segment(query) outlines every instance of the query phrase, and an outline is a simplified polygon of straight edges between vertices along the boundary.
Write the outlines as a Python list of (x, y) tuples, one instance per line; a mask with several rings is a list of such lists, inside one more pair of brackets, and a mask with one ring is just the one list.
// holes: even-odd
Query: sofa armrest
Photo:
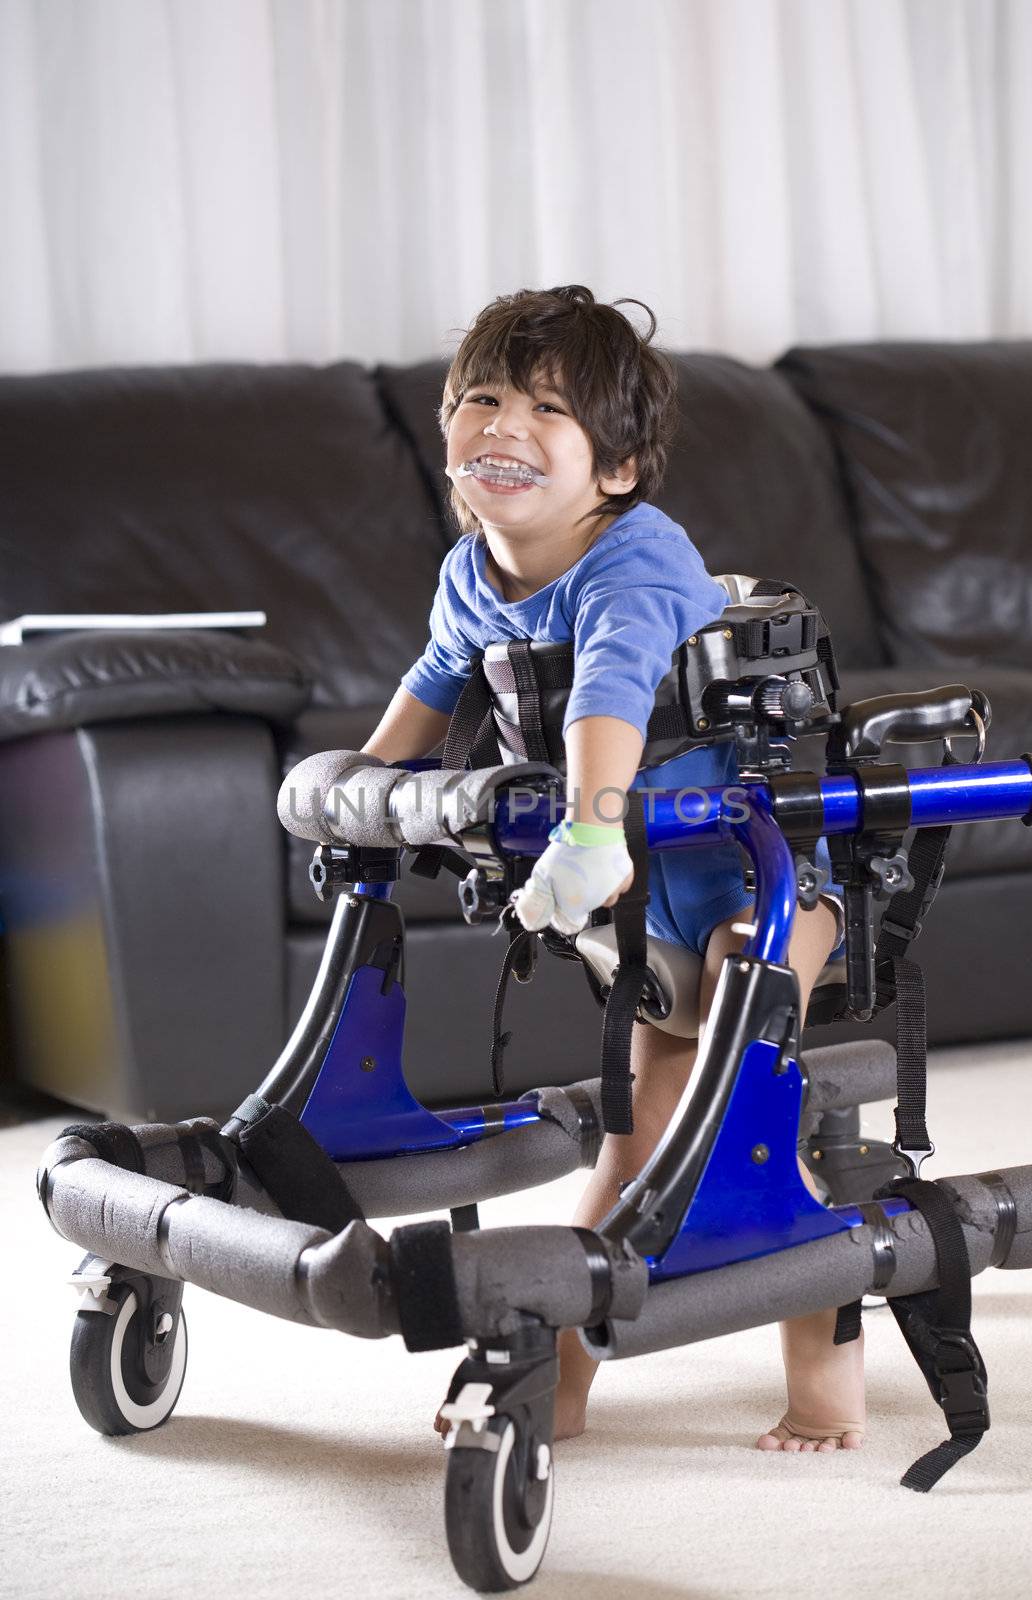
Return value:
[(265, 1075), (288, 1030), (284, 1006), (284, 838), (274, 811), (279, 775), (273, 729), (257, 717), (201, 716), (106, 723), (0, 743), (0, 912), (3, 916), (8, 1009), (16, 1078), (67, 1101), (128, 1120), (228, 1113)]
[(311, 681), (300, 664), (288, 652), (269, 643), (213, 630), (64, 633), (0, 649), (0, 741), (102, 723), (210, 711), (254, 716), (270, 722), (288, 722), (304, 709), (310, 699)]

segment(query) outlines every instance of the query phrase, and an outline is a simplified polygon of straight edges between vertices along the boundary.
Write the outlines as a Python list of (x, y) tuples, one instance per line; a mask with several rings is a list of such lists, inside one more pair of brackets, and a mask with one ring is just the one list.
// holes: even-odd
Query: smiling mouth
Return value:
[(468, 476), (498, 486), (516, 487), (545, 485), (550, 481), (547, 475), (542, 473), (525, 463), (509, 458), (484, 455), (463, 463), (455, 472), (455, 478)]

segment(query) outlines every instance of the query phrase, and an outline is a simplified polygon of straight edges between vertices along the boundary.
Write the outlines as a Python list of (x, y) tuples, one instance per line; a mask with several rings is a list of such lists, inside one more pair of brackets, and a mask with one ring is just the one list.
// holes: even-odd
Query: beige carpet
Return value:
[[(2, 1298), (3, 1414), (0, 1478), (0, 1594), (31, 1600), (218, 1595), (221, 1599), (468, 1596), (449, 1563), (443, 1529), (443, 1451), (430, 1422), (459, 1352), (409, 1356), (398, 1339), (368, 1343), (280, 1322), (188, 1288), (190, 1356), (181, 1403), (165, 1428), (127, 1440), (104, 1440), (79, 1420), (66, 1369), (75, 1295), (63, 1282), (78, 1254), (49, 1229), (33, 1192), (34, 1163), (61, 1123), (48, 1119), (0, 1131), (4, 1277)], [(863, 1452), (831, 1456), (760, 1455), (751, 1442), (783, 1410), (776, 1333), (769, 1328), (602, 1369), (586, 1435), (557, 1448), (555, 1516), (545, 1563), (530, 1591), (539, 1600), (618, 1600), (628, 1594), (655, 1600), (744, 1600), (776, 1595), (851, 1600), (890, 1589), (909, 1600), (1026, 1600), (1032, 1589), (1032, 1319), (1032, 1275), (992, 1272), (976, 1280), (976, 1334), (990, 1369), (993, 1428), (979, 1449), (925, 1498), (897, 1487), (902, 1470), (944, 1434), (939, 1417), (887, 1311), (868, 1315), (871, 1433)], [(933, 1062), (930, 1121), (940, 1150), (933, 1176), (1032, 1160), (1032, 1044), (942, 1053)], [(566, 1220), (582, 1180), (575, 1178), (482, 1208), (485, 1224)], [(872, 1135), (889, 1131), (888, 1107), (877, 1107), (866, 1120)]]

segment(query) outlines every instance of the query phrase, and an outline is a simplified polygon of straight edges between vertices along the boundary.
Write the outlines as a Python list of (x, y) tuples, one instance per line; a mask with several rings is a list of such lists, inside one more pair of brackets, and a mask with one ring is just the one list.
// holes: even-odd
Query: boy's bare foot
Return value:
[(855, 1449), (862, 1446), (866, 1424), (864, 1396), (863, 1337), (837, 1347), (833, 1342), (836, 1313), (829, 1310), (782, 1324), (782, 1341), (788, 1387), (789, 1408), (781, 1421), (756, 1441), (758, 1449), (771, 1451), (827, 1453), (840, 1449)]

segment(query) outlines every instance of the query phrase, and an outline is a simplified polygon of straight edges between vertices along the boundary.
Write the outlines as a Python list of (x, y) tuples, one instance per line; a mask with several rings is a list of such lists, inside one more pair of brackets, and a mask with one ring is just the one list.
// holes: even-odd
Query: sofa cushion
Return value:
[[(829, 621), (840, 661), (848, 665), (873, 665), (885, 660), (857, 554), (829, 440), (790, 386), (776, 374), (719, 355), (671, 355), (678, 380), (681, 416), (658, 505), (686, 528), (712, 572), (740, 572), (792, 581), (822, 608)], [(425, 479), (445, 515), (449, 485), (444, 473), (444, 447), (436, 417), (448, 363), (437, 361), (404, 368), (383, 366), (376, 371), (387, 411), (417, 452)]]
[(158, 369), (118, 369), (0, 378), (0, 618), (33, 612), (155, 612), (262, 609), (269, 615), (265, 638), (292, 651), (315, 679), (315, 703), (348, 706), (389, 700), (401, 676), (425, 648), (428, 615), (444, 550), (438, 514), (407, 442), (389, 423), (371, 375), (353, 362), (324, 367), (220, 365)]
[(804, 397), (834, 440), (854, 508), (857, 539), (872, 580), (890, 659), (900, 663), (942, 665), (951, 673), (959, 662), (988, 661), (1032, 668), (1032, 462), (1027, 441), (1032, 388), (1032, 340), (972, 344), (896, 343), (792, 349), (776, 366)]
[(776, 374), (719, 355), (672, 355), (679, 384), (681, 419), (658, 504), (686, 528), (712, 572), (736, 572), (791, 581), (822, 609), (828, 621), (840, 664), (867, 667), (884, 661), (865, 581), (859, 564), (828, 441), (791, 388)]
[(309, 699), (310, 682), (291, 654), (266, 642), (216, 630), (76, 632), (43, 636), (24, 644), (0, 648), (0, 740), (100, 723), (211, 711), (250, 715), (273, 722), (287, 722), (298, 715)]

